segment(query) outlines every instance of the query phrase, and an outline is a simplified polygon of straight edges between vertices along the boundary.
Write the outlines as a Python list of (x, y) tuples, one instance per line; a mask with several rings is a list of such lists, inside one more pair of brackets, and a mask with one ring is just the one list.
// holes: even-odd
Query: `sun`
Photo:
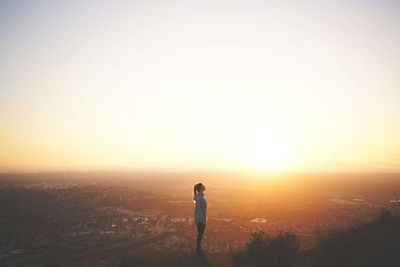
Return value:
[(282, 137), (278, 136), (266, 135), (259, 136), (255, 135), (248, 139), (248, 141), (243, 146), (243, 160), (246, 167), (255, 170), (260, 170), (273, 171), (282, 170), (285, 166), (288, 161), (289, 154), (287, 141), (286, 143)]

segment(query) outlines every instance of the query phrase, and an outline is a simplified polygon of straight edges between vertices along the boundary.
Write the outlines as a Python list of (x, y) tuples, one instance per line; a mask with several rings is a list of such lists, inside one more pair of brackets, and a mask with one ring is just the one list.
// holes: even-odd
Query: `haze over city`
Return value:
[(0, 266), (5, 267), (316, 267), (399, 267), (400, 261), (400, 1), (386, 0), (289, 1), (249, 0), (164, 1), (92, 0), (1, 0), (0, 5)]

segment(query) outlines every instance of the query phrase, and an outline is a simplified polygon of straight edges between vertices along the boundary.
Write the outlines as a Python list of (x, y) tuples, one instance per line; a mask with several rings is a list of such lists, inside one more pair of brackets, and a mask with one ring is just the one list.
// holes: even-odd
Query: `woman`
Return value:
[(194, 195), (193, 199), (195, 203), (194, 217), (194, 221), (197, 227), (197, 232), (198, 232), (197, 236), (196, 249), (197, 253), (202, 251), (201, 244), (206, 224), (206, 215), (207, 203), (205, 198), (204, 197), (205, 186), (201, 183), (199, 183), (194, 186)]

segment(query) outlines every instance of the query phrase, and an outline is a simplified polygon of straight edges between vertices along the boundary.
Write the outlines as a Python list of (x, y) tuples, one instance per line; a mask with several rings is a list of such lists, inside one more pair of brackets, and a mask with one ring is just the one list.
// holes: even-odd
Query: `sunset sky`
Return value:
[(329, 1), (125, 1), (23, 1), (8, 0), (0, 2), (0, 169), (98, 169), (155, 167), (160, 168), (213, 168), (281, 171), (353, 171), (400, 170), (400, 1), (391, 0)]

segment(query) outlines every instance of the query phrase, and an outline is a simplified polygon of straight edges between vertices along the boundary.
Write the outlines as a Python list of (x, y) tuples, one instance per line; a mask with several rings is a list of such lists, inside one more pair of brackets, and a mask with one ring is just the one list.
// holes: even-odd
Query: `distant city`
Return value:
[[(1, 174), (0, 179), (0, 262), (2, 266), (24, 266), (31, 262), (42, 262), (44, 266), (68, 265), (73, 266), (82, 261), (97, 261), (106, 255), (126, 252), (176, 250), (192, 249), (195, 235), (193, 220), (192, 180), (196, 180), (192, 174), (178, 174), (175, 178), (165, 174), (148, 174), (126, 173), (121, 174), (77, 173), (69, 173)], [(251, 233), (262, 230), (272, 236), (284, 232), (290, 232), (298, 235), (301, 247), (305, 249), (313, 246), (320, 234), (335, 229), (344, 229), (357, 226), (375, 219), (383, 208), (398, 213), (398, 200), (393, 192), (399, 185), (394, 174), (383, 176), (388, 181), (383, 188), (374, 187), (374, 193), (368, 189), (358, 185), (359, 179), (353, 179), (351, 186), (361, 189), (348, 194), (346, 178), (342, 187), (329, 187), (329, 181), (323, 190), (312, 190), (313, 179), (303, 180), (307, 187), (286, 181), (281, 184), (257, 186), (257, 182), (248, 183), (236, 177), (236, 183), (223, 183), (229, 174), (224, 174), (215, 185), (207, 184), (206, 197), (209, 204), (207, 224), (204, 243), (209, 253), (224, 253), (241, 246), (247, 241)], [(103, 179), (110, 175), (119, 179)], [(365, 184), (372, 186), (365, 177)], [(155, 179), (148, 179), (149, 175), (153, 175)]]

